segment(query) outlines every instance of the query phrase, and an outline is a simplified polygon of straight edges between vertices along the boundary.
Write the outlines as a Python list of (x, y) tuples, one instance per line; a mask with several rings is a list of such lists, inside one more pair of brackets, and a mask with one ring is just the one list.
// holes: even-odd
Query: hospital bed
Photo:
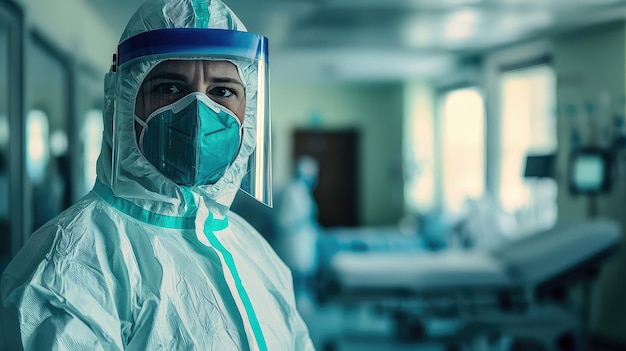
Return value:
[[(586, 330), (589, 317), (591, 286), (605, 260), (616, 251), (620, 243), (621, 231), (615, 223), (603, 220), (559, 223), (554, 228), (517, 239), (491, 250), (447, 250), (433, 253), (389, 252), (340, 252), (333, 256), (326, 272), (325, 284), (321, 292), (320, 300), (326, 302), (338, 302), (351, 305), (362, 304), (371, 306), (392, 316), (395, 321), (395, 335), (401, 339), (425, 339), (429, 337), (425, 325), (429, 319), (448, 318), (462, 321), (462, 327), (440, 340), (452, 349), (460, 349), (479, 336), (507, 335), (514, 343), (534, 345), (527, 348), (533, 350), (584, 350), (584, 336), (580, 332)], [(577, 299), (571, 296), (572, 289), (580, 292)], [(576, 302), (576, 309), (572, 309), (572, 299)]]

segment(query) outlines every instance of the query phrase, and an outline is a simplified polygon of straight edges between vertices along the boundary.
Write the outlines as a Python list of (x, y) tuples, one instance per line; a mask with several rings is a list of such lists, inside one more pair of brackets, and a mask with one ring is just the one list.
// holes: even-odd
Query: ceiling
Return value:
[[(272, 79), (301, 81), (310, 80), (396, 80), (411, 77), (433, 77), (448, 71), (462, 57), (509, 44), (594, 24), (626, 18), (626, 0), (230, 0), (225, 0), (251, 31), (269, 37)], [(115, 33), (121, 34), (126, 21), (144, 0), (85, 0), (110, 23)]]

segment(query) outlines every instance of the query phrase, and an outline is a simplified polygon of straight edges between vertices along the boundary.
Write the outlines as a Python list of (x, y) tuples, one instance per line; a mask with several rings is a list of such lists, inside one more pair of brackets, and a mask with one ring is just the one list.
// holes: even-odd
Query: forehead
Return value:
[(240, 81), (238, 70), (236, 66), (232, 62), (226, 61), (198, 60), (166, 60), (156, 65), (149, 73), (145, 79), (149, 79), (160, 76), (164, 76), (174, 74), (180, 78), (187, 78), (190, 82), (201, 75), (206, 79), (217, 77), (235, 79)]

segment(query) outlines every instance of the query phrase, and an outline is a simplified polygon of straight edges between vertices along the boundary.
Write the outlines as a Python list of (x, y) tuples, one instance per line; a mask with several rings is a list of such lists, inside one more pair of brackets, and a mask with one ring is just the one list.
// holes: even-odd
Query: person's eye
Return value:
[(172, 95), (177, 94), (181, 92), (181, 90), (176, 84), (168, 83), (164, 83), (157, 86), (157, 92), (164, 95)]
[(228, 98), (236, 94), (233, 90), (225, 87), (217, 87), (215, 88), (214, 88), (209, 91), (209, 95), (221, 98)]

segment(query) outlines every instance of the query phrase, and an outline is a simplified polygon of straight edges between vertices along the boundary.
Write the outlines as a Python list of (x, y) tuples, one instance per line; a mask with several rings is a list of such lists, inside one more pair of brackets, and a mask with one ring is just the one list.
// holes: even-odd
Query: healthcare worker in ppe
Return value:
[(296, 309), (289, 270), (251, 226), (228, 209), (239, 187), (266, 204), (270, 202), (268, 93), (267, 88), (267, 39), (248, 32), (234, 13), (219, 0), (158, 0), (145, 3), (131, 19), (123, 34), (110, 72), (105, 76), (105, 130), (101, 154), (97, 166), (97, 180), (92, 192), (34, 233), (3, 274), (1, 284), (2, 320), (0, 345), (6, 350), (314, 350), (307, 329)]

